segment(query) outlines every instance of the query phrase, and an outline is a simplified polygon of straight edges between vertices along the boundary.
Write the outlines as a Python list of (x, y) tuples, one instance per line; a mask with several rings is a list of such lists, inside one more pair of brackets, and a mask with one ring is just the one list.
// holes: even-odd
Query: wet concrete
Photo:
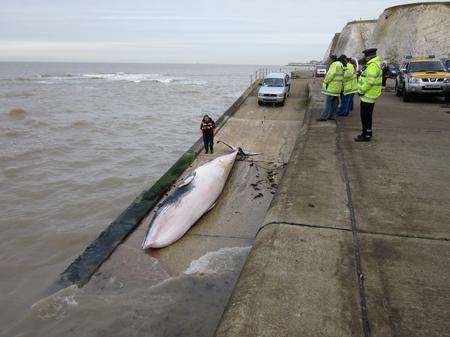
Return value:
[(215, 336), (449, 336), (450, 326), (448, 311), (450, 304), (450, 244), (448, 240), (448, 227), (450, 196), (448, 158), (450, 124), (444, 103), (434, 100), (427, 100), (405, 104), (390, 91), (385, 92), (375, 107), (374, 123), (375, 137), (371, 143), (354, 143), (353, 138), (360, 130), (358, 103), (350, 117), (321, 123), (315, 121), (323, 105), (318, 82), (311, 86), (311, 101), (304, 130), (298, 139), (278, 191), (239, 279)]
[[(215, 207), (198, 221), (196, 225), (181, 239), (167, 248), (151, 251), (142, 251), (141, 246), (151, 213), (99, 268), (88, 283), (82, 288), (70, 287), (42, 300), (36, 304), (22, 323), (7, 334), (21, 333), (25, 336), (87, 336), (211, 336), (219, 320), (257, 232), (261, 225), (293, 148), (305, 115), (307, 80), (294, 80), (291, 94), (284, 107), (259, 107), (255, 95), (249, 97), (218, 133), (215, 138), (262, 155), (236, 162), (225, 188)], [(216, 157), (229, 152), (225, 146), (217, 144), (214, 155), (200, 154), (182, 176), (187, 175), (196, 167)]]

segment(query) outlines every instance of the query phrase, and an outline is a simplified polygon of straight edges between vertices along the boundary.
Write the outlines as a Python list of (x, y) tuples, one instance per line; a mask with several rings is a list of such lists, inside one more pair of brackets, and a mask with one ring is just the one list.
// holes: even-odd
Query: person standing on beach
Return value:
[(339, 61), (335, 55), (330, 55), (331, 62), (332, 62), (328, 70), (325, 78), (322, 85), (322, 94), (326, 95), (326, 100), (324, 109), (320, 115), (319, 121), (335, 120), (338, 104), (339, 97), (341, 93), (343, 84), (343, 64)]
[(208, 150), (212, 155), (213, 151), (214, 135), (214, 131), (216, 127), (214, 121), (208, 115), (204, 115), (204, 116), (201, 122), (200, 129), (202, 132), (205, 150), (205, 153), (208, 153)]
[(365, 67), (358, 81), (358, 94), (360, 98), (362, 132), (354, 140), (358, 142), (367, 142), (371, 140), (373, 134), (372, 131), (372, 116), (376, 100), (381, 95), (382, 89), (382, 77), (381, 60), (379, 56), (377, 56), (377, 48), (371, 48), (363, 51), (363, 53), (367, 62)]

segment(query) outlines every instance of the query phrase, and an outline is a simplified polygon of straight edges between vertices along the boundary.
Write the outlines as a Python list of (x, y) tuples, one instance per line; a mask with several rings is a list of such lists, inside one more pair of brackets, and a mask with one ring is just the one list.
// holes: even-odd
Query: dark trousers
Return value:
[(372, 116), (374, 108), (375, 103), (369, 103), (361, 101), (361, 115), (362, 131), (362, 135), (365, 136), (372, 137)]
[(209, 150), (212, 154), (213, 152), (214, 134), (215, 133), (211, 132), (205, 131), (203, 134), (203, 138), (205, 150), (206, 154)]

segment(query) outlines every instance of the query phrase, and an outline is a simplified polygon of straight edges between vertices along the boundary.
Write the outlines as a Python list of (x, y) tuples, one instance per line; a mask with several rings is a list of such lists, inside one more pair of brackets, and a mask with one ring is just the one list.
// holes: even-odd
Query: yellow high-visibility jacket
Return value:
[(353, 94), (358, 92), (358, 86), (356, 72), (354, 67), (352, 63), (348, 63), (344, 69), (343, 91), (344, 95), (346, 95)]
[(327, 73), (322, 85), (322, 93), (326, 95), (333, 96), (339, 96), (342, 90), (343, 84), (343, 64), (339, 61), (334, 61), (330, 66)]
[(379, 56), (376, 57), (368, 61), (367, 65), (365, 69), (362, 73), (359, 79), (358, 84), (358, 92), (361, 97), (361, 101), (368, 103), (375, 103), (376, 99), (381, 95), (382, 87), (382, 79), (381, 60)]

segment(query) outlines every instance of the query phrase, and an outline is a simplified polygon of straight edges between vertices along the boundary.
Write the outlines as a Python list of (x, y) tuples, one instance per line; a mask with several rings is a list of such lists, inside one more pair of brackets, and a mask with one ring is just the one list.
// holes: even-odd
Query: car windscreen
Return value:
[(388, 67), (391, 71), (397, 71), (398, 69), (398, 67), (397, 66), (393, 64), (389, 64)]
[(284, 87), (284, 80), (280, 78), (265, 78), (263, 82), (263, 86), (274, 87)]
[(445, 71), (445, 69), (442, 63), (441, 62), (425, 61), (421, 61), (419, 62), (413, 62), (409, 64), (408, 68), (408, 72), (420, 72)]

